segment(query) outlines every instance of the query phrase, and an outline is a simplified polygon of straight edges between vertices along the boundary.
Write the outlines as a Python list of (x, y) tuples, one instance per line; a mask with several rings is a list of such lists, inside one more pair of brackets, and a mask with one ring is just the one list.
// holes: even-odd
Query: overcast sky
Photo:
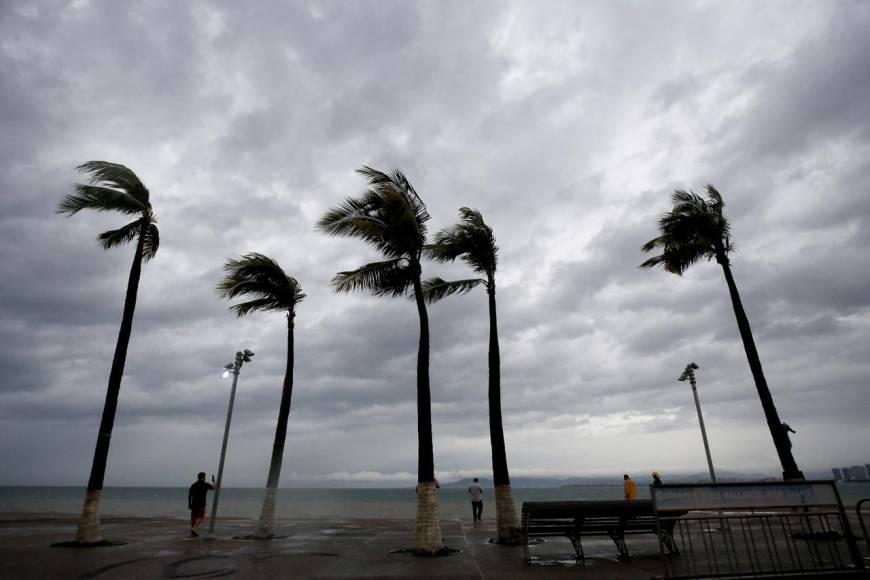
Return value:
[[(419, 321), (409, 301), (333, 293), (331, 277), (378, 257), (359, 241), (328, 238), (313, 229), (325, 209), (364, 189), (356, 167), (402, 168), (430, 208), (430, 234), (456, 222), (461, 205), (478, 208), (493, 228), (501, 251), (498, 275), (503, 405), (509, 465), (513, 476), (701, 472), (706, 468), (690, 387), (675, 378), (694, 360), (713, 457), (718, 468), (776, 474), (780, 469), (742, 346), (720, 266), (703, 261), (682, 277), (636, 267), (673, 190), (715, 184), (723, 194), (736, 248), (731, 260), (778, 411), (793, 428), (794, 456), (805, 471), (870, 461), (870, 191), (870, 3), (857, 1), (779, 2), (211, 2), (13, 1), (0, 4), (0, 405), (0, 484), (86, 484), (132, 257), (132, 246), (103, 252), (94, 237), (125, 222), (122, 216), (83, 213), (68, 219), (53, 212), (81, 175), (73, 168), (94, 158), (126, 164), (149, 186), (163, 241), (158, 256), (144, 267), (105, 485), (186, 485), (198, 470), (216, 472), (230, 383), (219, 370), (242, 347), (257, 353), (241, 373), (225, 478), (227, 485), (264, 485), (286, 357), (285, 322), (280, 313), (260, 313), (238, 321), (214, 292), (224, 260), (253, 250), (273, 256), (309, 295), (297, 309), (295, 386), (281, 485), (411, 485), (416, 475), (415, 360)], [(488, 318), (483, 289), (430, 307), (435, 470), (440, 480), (491, 475), (486, 396)], [(462, 265), (426, 264), (423, 275), (467, 276)]]

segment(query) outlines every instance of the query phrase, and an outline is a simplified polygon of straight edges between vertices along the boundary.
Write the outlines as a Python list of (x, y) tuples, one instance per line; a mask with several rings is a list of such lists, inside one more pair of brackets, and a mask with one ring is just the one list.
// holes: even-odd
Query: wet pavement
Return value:
[(184, 519), (103, 518), (104, 539), (128, 542), (119, 546), (84, 549), (50, 547), (51, 543), (68, 541), (74, 537), (76, 520), (70, 516), (0, 515), (0, 577), (4, 580), (144, 579), (207, 578), (270, 579), (281, 578), (342, 579), (449, 578), (454, 579), (649, 578), (663, 573), (656, 538), (632, 537), (630, 547), (634, 557), (629, 561), (617, 561), (615, 545), (607, 538), (590, 538), (583, 543), (589, 559), (583, 567), (573, 566), (573, 551), (568, 540), (553, 539), (530, 549), (538, 565), (526, 565), (522, 548), (501, 546), (488, 542), (495, 534), (495, 520), (477, 524), (456, 520), (441, 521), (445, 544), (462, 552), (439, 558), (418, 558), (402, 551), (413, 546), (414, 522), (409, 520), (299, 520), (279, 521), (275, 531), (287, 537), (267, 541), (234, 539), (254, 532), (255, 521), (244, 519), (219, 521), (215, 538), (189, 538)]

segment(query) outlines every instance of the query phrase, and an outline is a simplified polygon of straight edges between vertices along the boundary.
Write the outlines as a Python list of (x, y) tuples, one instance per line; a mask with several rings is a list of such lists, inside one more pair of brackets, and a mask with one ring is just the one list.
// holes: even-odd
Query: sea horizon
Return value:
[[(278, 489), (277, 514), (278, 519), (414, 519), (416, 511), (416, 498), (413, 488), (305, 488), (283, 487)], [(114, 486), (105, 488), (101, 505), (101, 514), (106, 517), (187, 518), (187, 486)], [(85, 486), (0, 486), (0, 515), (79, 515), (84, 494)], [(596, 500), (622, 500), (622, 485), (611, 485), (568, 486), (545, 488), (513, 487), (513, 497), (518, 510), (527, 501)], [(218, 516), (228, 518), (256, 518), (260, 513), (264, 487), (228, 487), (221, 489)], [(465, 488), (442, 488), (438, 494), (439, 514), (442, 519), (468, 519), (471, 515), (470, 502)], [(837, 486), (845, 509), (851, 510), (860, 499), (870, 497), (870, 482), (838, 482)], [(484, 518), (494, 518), (494, 499), (490, 488), (484, 488)], [(638, 485), (639, 499), (649, 498), (649, 485)], [(213, 500), (213, 493), (209, 493), (209, 514)]]

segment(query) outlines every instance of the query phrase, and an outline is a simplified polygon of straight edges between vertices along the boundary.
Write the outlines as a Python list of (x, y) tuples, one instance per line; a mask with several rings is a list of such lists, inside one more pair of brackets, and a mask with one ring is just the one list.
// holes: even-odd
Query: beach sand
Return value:
[[(486, 520), (476, 526), (458, 519), (441, 522), (446, 545), (462, 550), (461, 554), (436, 558), (420, 558), (391, 551), (413, 546), (414, 522), (410, 520), (280, 520), (277, 530), (286, 537), (269, 541), (237, 540), (233, 536), (253, 533), (256, 522), (252, 519), (219, 520), (215, 539), (189, 538), (185, 519), (103, 517), (104, 539), (126, 541), (127, 545), (86, 549), (49, 547), (53, 543), (71, 540), (75, 535), (76, 518), (66, 515), (0, 514), (0, 578), (7, 580), (99, 579), (242, 578), (258, 579), (293, 578), (391, 579), (402, 578), (501, 579), (595, 578), (610, 579), (649, 578), (663, 573), (655, 538), (633, 537), (630, 544), (634, 557), (628, 562), (617, 561), (615, 545), (607, 538), (590, 538), (583, 544), (591, 558), (585, 566), (526, 566), (522, 548), (493, 545), (487, 540), (495, 535), (495, 520)], [(556, 539), (534, 549), (551, 558), (570, 560), (572, 552), (569, 541)], [(207, 522), (200, 530), (207, 531)]]

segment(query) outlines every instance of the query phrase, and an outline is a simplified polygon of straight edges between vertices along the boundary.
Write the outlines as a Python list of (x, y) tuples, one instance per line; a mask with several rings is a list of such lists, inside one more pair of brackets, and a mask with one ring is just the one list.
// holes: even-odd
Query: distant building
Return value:
[(867, 471), (868, 477), (869, 479), (870, 477), (870, 464), (865, 464), (865, 467)]
[(841, 469), (844, 481), (850, 481), (852, 480), (852, 476), (851, 471), (849, 467), (842, 467)]
[(833, 478), (835, 481), (839, 481), (843, 479), (842, 472), (840, 468), (832, 468)]
[(856, 481), (866, 481), (868, 478), (868, 473), (866, 467), (862, 465), (855, 465), (850, 468), (851, 474), (851, 480)]

